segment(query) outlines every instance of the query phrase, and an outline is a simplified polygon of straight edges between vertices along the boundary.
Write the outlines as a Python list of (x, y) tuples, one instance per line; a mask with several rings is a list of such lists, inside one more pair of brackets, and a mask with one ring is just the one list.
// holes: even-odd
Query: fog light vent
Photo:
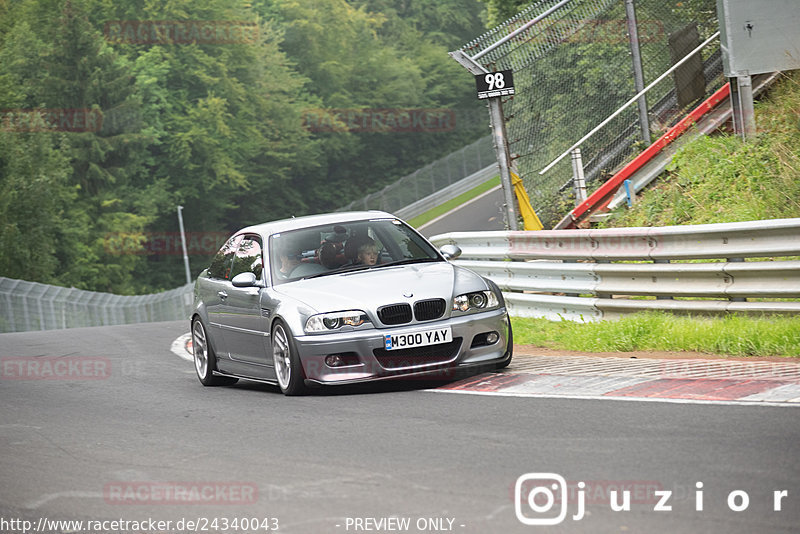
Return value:
[(340, 353), (330, 354), (325, 357), (325, 364), (329, 367), (336, 368), (341, 367), (358, 365), (360, 362), (356, 354), (352, 352)]
[(498, 332), (494, 331), (479, 334), (474, 337), (470, 347), (473, 348), (492, 345), (498, 342), (500, 336)]

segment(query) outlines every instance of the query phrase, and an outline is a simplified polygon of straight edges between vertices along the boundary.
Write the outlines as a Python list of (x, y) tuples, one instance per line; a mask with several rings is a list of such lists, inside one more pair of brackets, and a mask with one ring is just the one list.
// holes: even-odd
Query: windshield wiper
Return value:
[(299, 280), (306, 280), (330, 275), (345, 274), (377, 268), (397, 266), (409, 264), (434, 262), (441, 261), (437, 258), (431, 258), (410, 258), (374, 265), (364, 265), (362, 264), (342, 267), (335, 270), (322, 272), (301, 277)]
[(359, 271), (366, 270), (372, 267), (371, 266), (363, 265), (357, 265), (353, 266), (347, 266), (330, 271), (327, 271), (310, 275), (299, 278), (302, 280), (310, 279), (320, 277), (331, 275), (344, 274)]
[(411, 258), (394, 261), (386, 263), (379, 264), (372, 267), (383, 267), (403, 265), (409, 264), (435, 262), (440, 261), (439, 258), (433, 258), (428, 257), (424, 258)]

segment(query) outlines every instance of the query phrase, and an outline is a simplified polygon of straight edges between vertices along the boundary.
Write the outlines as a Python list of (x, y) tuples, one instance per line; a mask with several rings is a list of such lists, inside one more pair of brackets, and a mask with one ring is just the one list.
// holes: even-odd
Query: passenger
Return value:
[(330, 242), (323, 243), (318, 252), (319, 261), (321, 265), (328, 269), (335, 269), (341, 266), (345, 261), (343, 257), (339, 255), (335, 244)]
[(376, 265), (378, 258), (378, 251), (377, 246), (372, 238), (366, 238), (364, 242), (359, 245), (357, 254), (356, 263), (367, 265)]

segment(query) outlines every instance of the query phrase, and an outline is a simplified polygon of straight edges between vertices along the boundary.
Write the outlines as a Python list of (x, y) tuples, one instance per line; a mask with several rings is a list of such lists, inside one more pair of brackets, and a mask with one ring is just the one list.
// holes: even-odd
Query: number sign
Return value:
[(475, 76), (478, 99), (483, 99), (495, 97), (506, 96), (515, 94), (513, 83), (513, 76), (511, 70), (506, 70), (502, 71), (480, 74)]

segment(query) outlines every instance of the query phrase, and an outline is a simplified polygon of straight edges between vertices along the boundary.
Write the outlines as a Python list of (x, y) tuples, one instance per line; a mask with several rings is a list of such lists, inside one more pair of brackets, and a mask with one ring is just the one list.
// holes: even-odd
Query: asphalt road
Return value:
[(503, 207), (504, 203), (502, 190), (499, 186), (493, 189), (434, 220), (427, 223), (418, 229), (422, 234), (428, 237), (451, 232), (464, 231), (481, 231), (504, 230)]
[[(323, 391), (308, 397), (284, 398), (275, 387), (247, 383), (225, 388), (202, 388), (189, 363), (169, 352), (171, 341), (188, 330), (188, 324), (176, 322), (0, 335), (3, 374), (0, 390), (0, 532), (21, 532), (10, 519), (160, 520), (173, 522), (170, 531), (150, 524), (149, 532), (174, 532), (178, 520), (207, 520), (205, 532), (215, 532), (212, 519), (277, 518), (280, 533), (413, 532), (503, 533), (512, 532), (714, 532), (737, 533), (800, 531), (800, 430), (797, 408), (728, 406), (474, 396), (425, 391), (436, 384), (384, 384)], [(565, 521), (553, 527), (524, 526), (515, 515), (515, 481), (525, 473), (554, 473), (563, 476), (573, 490), (583, 480), (587, 514), (577, 521), (578, 502), (569, 500)], [(533, 519), (556, 516), (564, 502), (546, 503), (540, 490), (537, 513), (523, 501), (520, 510)], [(608, 489), (631, 489), (631, 511), (611, 511)], [(747, 492), (749, 507), (736, 513), (730, 509), (727, 496), (734, 491)], [(654, 489), (671, 492), (668, 511), (655, 511)], [(93, 532), (144, 532), (107, 523)], [(781, 511), (773, 511), (773, 491), (787, 490)], [(696, 510), (696, 482), (703, 482), (703, 508)], [(40, 380), (47, 369), (71, 375)], [(530, 480), (523, 486), (523, 497), (539, 484)], [(733, 493), (733, 508), (742, 503), (743, 494)], [(388, 523), (389, 517), (410, 521)]]

